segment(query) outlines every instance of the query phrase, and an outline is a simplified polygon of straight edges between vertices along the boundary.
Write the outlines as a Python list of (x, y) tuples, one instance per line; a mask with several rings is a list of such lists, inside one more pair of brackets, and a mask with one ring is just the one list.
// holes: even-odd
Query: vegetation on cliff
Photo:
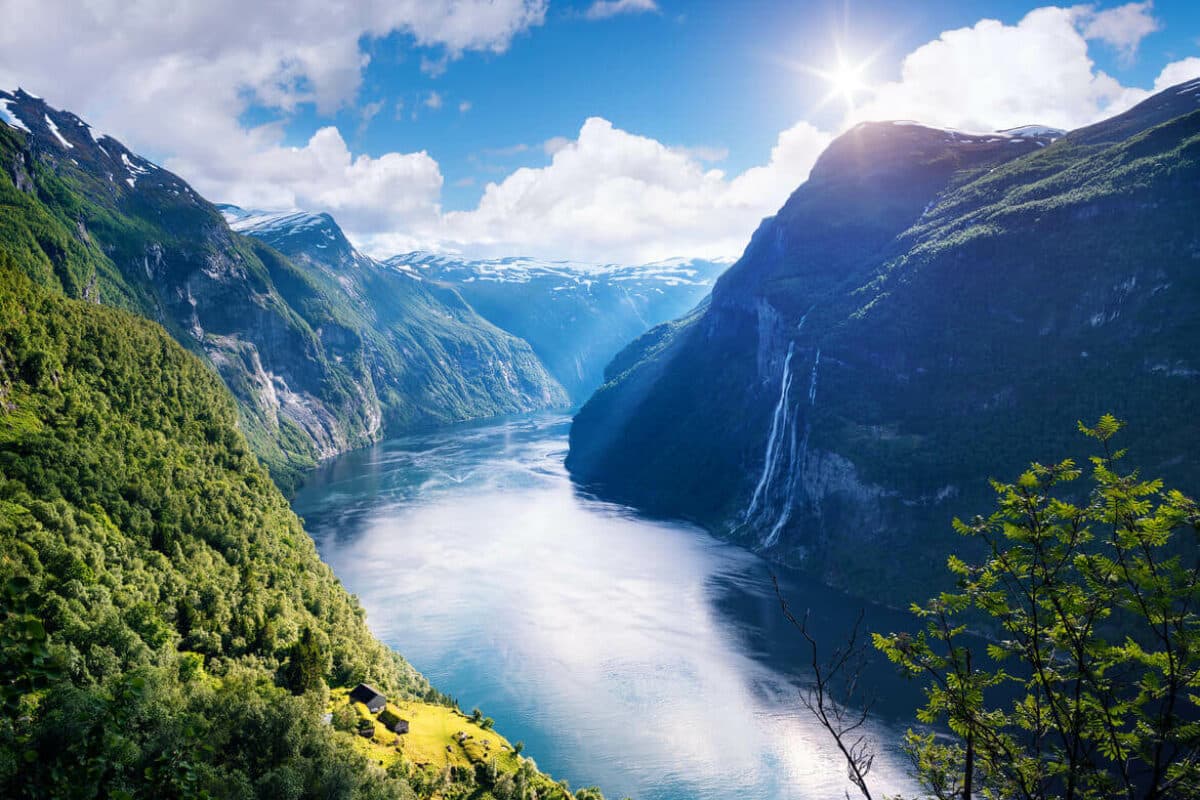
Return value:
[[(4, 593), (0, 632), (0, 794), (7, 797), (330, 798), (492, 797), (488, 776), (422, 770), (401, 759), (386, 770), (363, 752), (355, 736), (323, 721), (331, 687), (370, 681), (399, 701), (448, 702), (401, 658), (372, 637), (357, 602), (340, 585), (236, 427), (238, 409), (214, 373), (155, 324), (118, 309), (71, 299), (35, 285), (6, 255), (0, 253), (0, 584)], [(526, 767), (542, 798), (569, 796), (561, 786)]]

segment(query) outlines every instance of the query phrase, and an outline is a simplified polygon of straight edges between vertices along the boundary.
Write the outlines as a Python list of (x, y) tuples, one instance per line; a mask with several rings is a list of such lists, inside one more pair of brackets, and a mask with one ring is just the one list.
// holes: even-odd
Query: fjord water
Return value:
[[(765, 561), (685, 524), (647, 520), (624, 508), (589, 499), (573, 487), (563, 468), (569, 419), (542, 415), (454, 428), (388, 442), (343, 456), (314, 473), (293, 502), (328, 564), (366, 607), (371, 628), (466, 709), (477, 706), (546, 771), (577, 786), (598, 785), (608, 797), (647, 800), (802, 800), (843, 796), (845, 770), (834, 749), (798, 701), (808, 662), (807, 646), (782, 615)], [(866, 673), (877, 699), (877, 716), (867, 733), (886, 746), (872, 771), (879, 789), (905, 789), (904, 758), (893, 747), (903, 733), (896, 720), (916, 706), (917, 687), (896, 678), (887, 665), (875, 662)], [(810, 609), (813, 629), (831, 648), (853, 624), (864, 604), (791, 574), (778, 576), (797, 613)], [(912, 623), (904, 616), (868, 607), (863, 628), (888, 631)]]

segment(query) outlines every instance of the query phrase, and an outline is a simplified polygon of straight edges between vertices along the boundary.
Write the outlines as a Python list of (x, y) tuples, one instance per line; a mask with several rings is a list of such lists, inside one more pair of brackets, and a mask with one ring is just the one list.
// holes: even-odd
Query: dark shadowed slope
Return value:
[(1193, 454), (1200, 442), (1200, 201), (1200, 82), (1169, 89), (1113, 120), (1060, 137), (1039, 129), (973, 136), (906, 123), (865, 123), (838, 138), (820, 158), (809, 180), (754, 235), (743, 257), (716, 283), (709, 308), (652, 331), (620, 355), (609, 370), (611, 380), (584, 406), (573, 426), (568, 464), (576, 479), (602, 494), (661, 513), (691, 518), (779, 559), (805, 564), (833, 582), (901, 597), (940, 569), (951, 536), (946, 519), (988, 506), (986, 477), (1018, 471), (1030, 454), (1049, 461), (1072, 451), (1075, 422), (1110, 411), (1130, 420), (1131, 446), (1146, 469), (1187, 487), (1199, 479)]

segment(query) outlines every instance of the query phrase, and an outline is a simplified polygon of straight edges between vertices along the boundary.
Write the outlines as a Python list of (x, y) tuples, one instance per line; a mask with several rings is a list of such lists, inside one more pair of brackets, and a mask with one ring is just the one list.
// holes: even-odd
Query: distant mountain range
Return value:
[[(358, 296), (346, 283), (347, 276), (372, 275), (376, 281), (402, 281), (409, 293), (422, 292), (464, 300), (475, 312), (504, 331), (526, 341), (573, 402), (582, 403), (603, 381), (604, 367), (625, 345), (652, 327), (688, 311), (707, 296), (716, 277), (728, 266), (728, 262), (693, 259), (675, 259), (635, 266), (542, 260), (524, 257), (476, 260), (419, 250), (377, 261), (355, 250), (330, 215), (300, 211), (272, 212), (246, 209), (226, 204), (218, 206), (232, 229), (265, 242), (298, 263), (309, 266)], [(394, 318), (394, 323), (413, 319), (412, 310)], [(372, 287), (386, 296), (395, 292), (383, 284)]]
[(609, 366), (609, 381), (581, 409), (572, 428), (568, 466), (577, 480), (600, 495), (662, 514), (688, 518), (774, 558), (800, 564), (836, 584), (893, 598), (925, 595), (930, 578), (942, 574), (951, 516), (984, 512), (992, 506), (987, 477), (1012, 478), (1032, 457), (1046, 462), (1086, 452), (1075, 425), (1110, 411), (1130, 422), (1126, 443), (1146, 472), (1194, 488), (1200, 480), (1200, 313), (1200, 80), (1165, 90), (1116, 118), (1069, 133), (1034, 126), (995, 133), (971, 134), (900, 122), (860, 124), (835, 140), (777, 215), (761, 223), (742, 256), (716, 283), (709, 304), (638, 339)]
[(52, 108), (40, 99), (19, 91), (0, 93), (0, 224), (0, 246), (38, 282), (77, 297), (129, 309), (161, 323), (173, 337), (210, 363), (238, 399), (244, 431), (277, 478), (287, 485), (299, 470), (324, 457), (371, 442), (387, 431), (566, 405), (569, 398), (525, 342), (483, 319), (454, 291), (377, 264), (357, 254), (328, 216), (304, 217), (319, 226), (311, 230), (296, 226), (276, 241), (282, 251), (231, 229), (220, 212), (178, 177), (92, 129), (75, 115)]
[(388, 266), (406, 270), (457, 290), (481, 315), (500, 327), (528, 341), (553, 376), (565, 387), (573, 401), (581, 403), (604, 381), (604, 367), (628, 343), (652, 327), (686, 313), (706, 298), (717, 276), (729, 266), (729, 262), (694, 259), (674, 259), (635, 266), (606, 265), (518, 258), (471, 260), (425, 252), (413, 252), (386, 259)]

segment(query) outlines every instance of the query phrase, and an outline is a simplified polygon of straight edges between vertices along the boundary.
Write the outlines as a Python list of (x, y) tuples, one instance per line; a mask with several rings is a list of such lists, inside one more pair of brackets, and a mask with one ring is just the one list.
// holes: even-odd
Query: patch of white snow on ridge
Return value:
[(712, 279), (701, 278), (697, 264), (724, 266), (732, 263), (732, 259), (712, 259), (672, 258), (637, 266), (516, 257), (475, 260), (451, 254), (422, 251), (414, 251), (387, 258), (384, 263), (394, 268), (435, 273), (440, 279), (464, 281), (470, 279), (500, 283), (528, 283), (534, 280), (554, 280), (588, 289), (597, 282), (655, 281), (668, 285), (695, 284), (707, 285)]
[(148, 173), (149, 169), (141, 165), (135, 164), (131, 161), (126, 153), (121, 152), (121, 160), (129, 172), (129, 176), (125, 179), (131, 188), (135, 187), (136, 182), (139, 177)]
[(51, 133), (62, 146), (66, 149), (73, 149), (74, 145), (65, 139), (55, 123), (48, 114), (44, 114), (44, 119)]
[(12, 101), (6, 98), (0, 98), (0, 120), (2, 120), (10, 127), (21, 130), (27, 133), (31, 133), (29, 128), (15, 113), (11, 107)]
[(1200, 78), (1197, 78), (1180, 86), (1177, 93), (1180, 94), (1185, 94), (1194, 91), (1200, 92)]
[(79, 119), (79, 124), (85, 129), (92, 140), (99, 148), (103, 152), (108, 155), (100, 143), (102, 139), (107, 138), (107, 134), (95, 130), (92, 126), (85, 122)]
[(998, 131), (998, 133), (1014, 137), (1025, 138), (1049, 138), (1056, 139), (1065, 135), (1066, 131), (1048, 126), (1032, 124)]
[(889, 123), (894, 126), (923, 128), (945, 134), (950, 137), (947, 141), (970, 140), (980, 140), (991, 143), (1007, 140), (1013, 140), (1047, 138), (1055, 139), (1065, 135), (1066, 131), (1044, 125), (1027, 125), (996, 131), (970, 131), (931, 125), (912, 120), (893, 120)]
[[(324, 228), (328, 225), (328, 218), (322, 214), (300, 211), (284, 211), (282, 212), (250, 212), (227, 220), (233, 230), (244, 233), (251, 232), (276, 232), (299, 231)], [(327, 238), (333, 239), (332, 233), (327, 231)]]

